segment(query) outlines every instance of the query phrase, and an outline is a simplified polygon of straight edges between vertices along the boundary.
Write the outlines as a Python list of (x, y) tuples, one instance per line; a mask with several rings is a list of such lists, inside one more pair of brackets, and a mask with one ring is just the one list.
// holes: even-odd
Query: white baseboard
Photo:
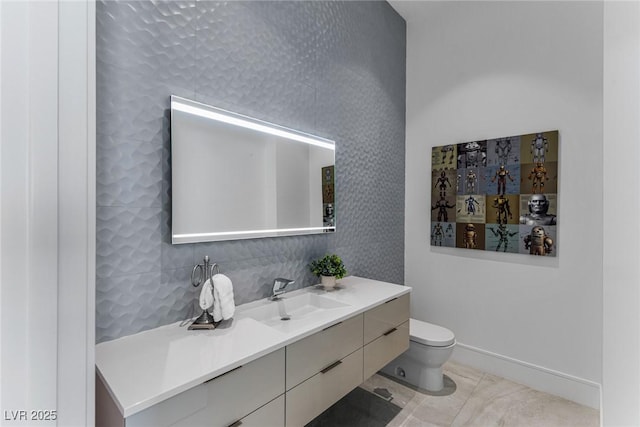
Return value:
[(464, 344), (458, 341), (451, 357), (453, 361), (476, 368), (488, 373), (496, 375), (544, 392), (565, 398), (574, 402), (596, 409), (601, 408), (601, 385), (595, 382), (539, 366), (506, 356)]

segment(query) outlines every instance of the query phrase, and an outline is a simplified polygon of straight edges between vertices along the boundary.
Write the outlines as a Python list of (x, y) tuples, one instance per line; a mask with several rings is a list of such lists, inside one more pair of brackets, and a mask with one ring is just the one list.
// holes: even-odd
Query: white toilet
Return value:
[(423, 389), (433, 392), (441, 391), (444, 387), (442, 367), (452, 354), (456, 341), (453, 332), (443, 327), (414, 319), (410, 319), (410, 348), (383, 368), (381, 372)]

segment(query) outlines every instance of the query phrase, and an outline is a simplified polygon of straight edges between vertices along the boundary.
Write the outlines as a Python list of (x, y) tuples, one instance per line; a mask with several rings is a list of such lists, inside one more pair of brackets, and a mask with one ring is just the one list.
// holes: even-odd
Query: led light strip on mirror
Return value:
[(317, 146), (328, 149), (335, 150), (335, 143), (320, 137), (309, 135), (267, 122), (262, 121), (225, 110), (181, 98), (176, 96), (171, 96), (171, 108), (175, 110), (222, 122), (297, 141)]

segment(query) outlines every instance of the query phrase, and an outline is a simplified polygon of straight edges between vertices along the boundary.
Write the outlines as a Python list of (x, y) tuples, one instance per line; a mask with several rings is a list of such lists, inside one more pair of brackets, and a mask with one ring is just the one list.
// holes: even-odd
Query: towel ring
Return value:
[(191, 282), (194, 287), (197, 287), (209, 278), (213, 282), (212, 278), (214, 274), (214, 268), (217, 274), (221, 273), (220, 272), (219, 267), (217, 263), (210, 264), (210, 260), (208, 254), (204, 258), (204, 264), (196, 264), (193, 269), (191, 275)]

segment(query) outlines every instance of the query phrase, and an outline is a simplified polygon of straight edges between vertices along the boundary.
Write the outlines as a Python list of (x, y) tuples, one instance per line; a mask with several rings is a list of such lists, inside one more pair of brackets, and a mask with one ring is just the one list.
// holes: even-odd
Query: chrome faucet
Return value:
[(273, 285), (272, 294), (269, 299), (273, 301), (278, 300), (280, 295), (284, 293), (287, 286), (296, 282), (293, 280), (281, 278), (275, 278)]

